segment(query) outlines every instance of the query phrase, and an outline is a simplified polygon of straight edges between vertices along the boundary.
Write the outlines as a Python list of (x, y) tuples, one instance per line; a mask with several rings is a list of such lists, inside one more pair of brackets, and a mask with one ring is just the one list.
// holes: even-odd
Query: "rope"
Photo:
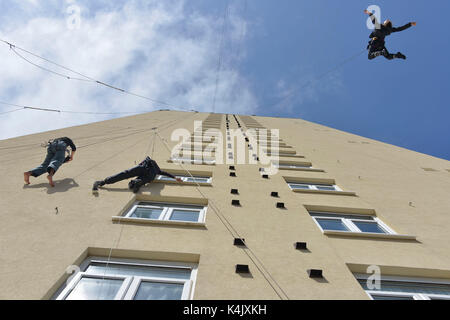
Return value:
[[(181, 161), (180, 165), (191, 177), (195, 183), (197, 191), (201, 194), (202, 197), (210, 203), (212, 208), (216, 215), (225, 227), (229, 232), (233, 238), (242, 238), (237, 231), (224, 215), (220, 213), (220, 209), (216, 206), (212, 200), (207, 198), (205, 194), (201, 191), (199, 183), (195, 179), (189, 170), (185, 168)], [(258, 270), (266, 280), (271, 287), (281, 300), (283, 300), (282, 296), (265, 275), (266, 272), (272, 280), (283, 294), (289, 301), (289, 297), (278, 283), (271, 275), (269, 271), (265, 268), (263, 263), (251, 249), (246, 245), (246, 249), (244, 251), (248, 257), (254, 264)], [(156, 133), (160, 139), (166, 147), (169, 152), (171, 152), (170, 148), (161, 136), (157, 133)], [(261, 265), (265, 272), (264, 273), (261, 269), (251, 256), (249, 255), (249, 251)]]
[[(163, 101), (158, 100), (148, 97), (120, 88), (85, 75), (62, 65), (40, 56), (7, 41), (0, 39), (0, 42), (7, 44), (12, 51), (19, 57), (28, 63), (42, 70), (53, 74), (68, 80), (75, 80), (87, 82), (95, 83), (100, 85), (120, 92), (126, 94), (141, 98), (152, 102), (176, 109), (189, 110), (189, 107), (179, 107)], [(35, 63), (24, 57), (16, 51), (16, 49), (20, 50), (54, 65), (81, 76), (82, 78), (78, 78), (69, 76), (49, 69), (41, 66)]]
[(66, 79), (69, 80), (75, 80), (79, 81), (94, 82), (91, 80), (84, 79), (78, 78), (74, 78), (67, 75), (56, 72), (41, 66), (27, 59), (15, 50), (13, 45), (10, 45), (10, 49), (19, 57), (28, 63), (42, 70), (53, 74)]
[[(96, 145), (119, 139), (138, 134), (139, 134), (149, 130), (147, 129), (143, 130), (139, 130), (141, 131), (131, 133), (113, 138), (103, 140), (103, 141), (91, 143), (86, 145), (79, 146), (77, 149), (81, 149), (95, 145)], [(39, 154), (33, 155), (29, 157), (20, 157), (20, 160), (26, 160), (33, 159), (41, 156), (40, 152)], [(17, 159), (6, 159), (8, 160), (0, 161), (1, 164), (6, 164), (12, 161), (12, 162), (16, 162), (19, 160)], [(21, 152), (26, 150), (17, 150), (17, 152)]]
[(151, 154), (151, 158), (153, 158), (154, 154), (155, 145), (156, 135), (156, 130), (155, 133), (153, 137), (152, 149)]
[[(91, 143), (86, 145), (79, 146), (78, 149), (81, 149), (95, 145), (96, 145), (119, 139), (149, 131), (149, 129), (141, 129), (141, 130), (116, 137), (108, 139), (103, 140), (98, 142)], [(175, 120), (170, 120), (166, 122), (161, 126), (158, 128), (163, 128), (160, 130), (163, 130), (168, 127), (173, 123), (177, 122), (179, 120), (177, 119), (173, 119)], [(32, 155), (28, 157), (20, 157), (20, 160), (27, 160), (34, 159), (40, 157), (41, 157), (41, 153), (33, 155)], [(17, 159), (8, 159), (0, 161), (1, 164), (8, 164), (11, 162), (16, 162), (19, 160)], [(83, 138), (92, 138), (97, 137), (103, 135), (94, 135), (92, 136), (87, 136)], [(16, 146), (10, 148), (25, 147), (30, 146), (30, 145), (23, 145), (21, 146)], [(7, 147), (3, 148), (0, 148), (0, 150), (5, 150), (10, 149)], [(18, 150), (15, 152), (21, 152), (26, 150)], [(196, 114), (192, 114), (191, 117)], [(31, 145), (35, 146), (35, 144)]]
[[(139, 114), (142, 112), (94, 112), (74, 111), (62, 110), (54, 108), (47, 108), (35, 107), (23, 105), (21, 105), (0, 101), (0, 104), (11, 106), (19, 107), (19, 109), (17, 109), (8, 112), (14, 112), (15, 111), (27, 109), (32, 110), (50, 112), (63, 113), (78, 114), (82, 114), (103, 115), (107, 115), (128, 114)], [(146, 111), (149, 112), (151, 111)]]
[(319, 81), (325, 77), (329, 74), (337, 70), (342, 67), (346, 64), (352, 61), (361, 55), (365, 52), (366, 52), (366, 48), (364, 50), (346, 59), (342, 62), (336, 66), (331, 69), (320, 75), (316, 78), (308, 81), (303, 85), (299, 87), (295, 90), (270, 107), (270, 109), (277, 107), (280, 104), (291, 97), (295, 95), (298, 91), (303, 89), (313, 84), (314, 83)]
[(11, 113), (25, 109), (23, 108), (19, 108), (17, 109), (11, 110), (3, 112), (0, 113), (0, 115)]
[[(118, 225), (121, 227), (119, 235), (114, 245), (110, 248), (106, 265), (105, 271), (103, 275), (103, 280), (105, 279), (108, 268), (111, 261), (112, 253), (115, 247), (117, 249), (119, 245), (122, 235), (125, 224), (121, 224), (123, 217), (124, 216), (120, 216), (118, 221)], [(166, 129), (180, 121), (185, 120), (187, 120), (185, 118), (181, 118), (181, 119), (170, 120), (170, 121), (163, 123), (165, 124), (161, 126), (160, 125), (159, 130), (162, 131)], [(156, 138), (157, 130), (158, 128), (153, 128), (149, 130), (153, 130), (155, 132), (153, 142), (153, 147), (154, 148), (155, 136)], [(119, 154), (127, 150), (128, 148), (126, 149), (121, 151)], [(134, 146), (141, 142), (142, 140), (139, 141), (139, 142), (134, 145), (132, 146)], [(115, 154), (113, 157), (117, 156), (118, 154)], [(152, 151), (152, 155), (153, 153), (153, 149)]]

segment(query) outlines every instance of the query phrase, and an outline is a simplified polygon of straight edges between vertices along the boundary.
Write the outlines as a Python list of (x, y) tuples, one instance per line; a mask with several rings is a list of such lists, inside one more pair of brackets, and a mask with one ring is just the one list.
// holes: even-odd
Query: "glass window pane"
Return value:
[(353, 220), (355, 219), (358, 220), (363, 220), (372, 221), (374, 220), (373, 216), (368, 216), (349, 214), (332, 213), (318, 212), (312, 212), (311, 210), (310, 214), (311, 216), (322, 217), (337, 218), (341, 218)]
[(170, 177), (164, 176), (160, 176), (159, 175), (158, 180), (165, 181), (174, 181), (176, 180)]
[(316, 185), (317, 189), (323, 191), (336, 191), (336, 188), (334, 186), (330, 185)]
[(165, 207), (171, 207), (187, 209), (196, 209), (200, 210), (204, 208), (203, 206), (195, 205), (183, 204), (173, 203), (169, 203), (149, 202), (139, 202), (138, 205), (141, 206), (149, 206), (158, 207), (158, 209)]
[(91, 278), (83, 277), (77, 284), (70, 294), (67, 296), (66, 300), (113, 300), (123, 283), (123, 280), (113, 279), (103, 279)]
[(206, 183), (208, 183), (209, 178), (197, 177), (191, 178), (193, 177), (189, 177), (185, 180), (188, 182)]
[(342, 221), (343, 220), (328, 219), (316, 218), (317, 222), (319, 223), (323, 230), (343, 231), (349, 231), (349, 230), (344, 224)]
[(186, 280), (190, 279), (191, 269), (186, 268), (164, 267), (142, 266), (135, 265), (117, 264), (112, 263), (108, 264), (99, 262), (92, 262), (89, 266), (85, 272), (89, 274), (92, 274), (104, 276), (131, 276), (154, 277), (162, 278), (179, 279)]
[(181, 210), (177, 209), (172, 211), (172, 216), (171, 214), (170, 220), (175, 221), (181, 221), (198, 222), (200, 213), (199, 211), (195, 211)]
[(371, 295), (374, 300), (414, 300), (413, 296), (397, 296), (381, 295), (377, 295), (371, 294)]
[(387, 232), (379, 226), (379, 224), (375, 222), (369, 222), (351, 221), (362, 231), (360, 232), (371, 233), (375, 233), (386, 234)]
[(133, 300), (181, 300), (184, 285), (182, 284), (161, 283), (153, 282), (141, 282), (141, 283)]
[(306, 189), (306, 190), (310, 189), (310, 186), (305, 184), (289, 184), (292, 189)]
[[(407, 293), (415, 294), (419, 293), (424, 294), (431, 294), (448, 295), (450, 298), (450, 284), (444, 284), (424, 283), (412, 282), (394, 281), (390, 281), (382, 280), (381, 283), (381, 291)], [(367, 280), (358, 280), (362, 287), (367, 290)]]
[(301, 168), (311, 168), (311, 166), (309, 165), (292, 164), (286, 164), (280, 163), (279, 166), (281, 168), (294, 168), (292, 169)]
[(131, 217), (147, 219), (159, 219), (160, 216), (163, 210), (164, 209), (157, 208), (153, 208), (137, 207), (135, 211), (131, 214)]

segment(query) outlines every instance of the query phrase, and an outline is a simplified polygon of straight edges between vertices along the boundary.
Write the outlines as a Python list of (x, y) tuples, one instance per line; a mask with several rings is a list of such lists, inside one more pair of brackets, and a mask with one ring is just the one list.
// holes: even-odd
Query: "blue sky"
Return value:
[[(44, 2), (5, 0), (0, 3), (0, 37), (78, 70), (150, 97), (184, 106), (196, 106), (199, 111), (212, 111), (218, 57), (222, 56), (222, 65), (216, 97), (216, 111), (284, 117), (296, 117), (435, 156), (450, 160), (449, 91), (450, 64), (446, 58), (450, 45), (446, 13), (450, 11), (450, 2), (443, 0), (431, 1), (339, 1), (250, 0), (128, 1), (126, 6), (121, 2), (75, 0), (82, 10), (82, 28), (76, 31), (68, 31), (65, 26), (67, 3), (53, 0)], [(150, 111), (146, 101), (119, 95), (106, 89), (78, 84), (67, 84), (27, 65), (12, 55), (7, 48), (0, 48), (0, 54), (3, 62), (0, 66), (0, 100), (29, 105), (64, 106), (71, 110), (106, 111)], [(370, 31), (366, 26), (366, 17), (362, 11), (370, 5), (379, 5), (383, 19), (390, 18), (396, 26), (417, 20), (418, 26), (387, 37), (387, 48), (392, 52), (401, 51), (409, 58), (405, 61), (388, 61), (381, 57), (369, 62), (364, 53), (329, 75), (307, 87), (303, 85), (365, 49)], [(91, 116), (67, 117), (60, 114), (57, 122), (32, 111), (21, 111), (16, 113), (0, 116), (0, 139), (52, 129), (56, 122), (59, 127), (102, 120), (112, 117)], [(219, 51), (224, 10), (228, 2), (230, 9), (225, 28), (223, 47)], [(0, 105), (0, 112), (12, 108)]]
[[(250, 39), (247, 60), (243, 66), (257, 92), (261, 93), (258, 102), (264, 106), (258, 109), (258, 114), (299, 117), (339, 129), (450, 160), (450, 103), (450, 63), (446, 57), (450, 47), (450, 38), (445, 33), (448, 28), (448, 19), (446, 15), (450, 9), (450, 2), (442, 0), (432, 1), (378, 1), (374, 2), (352, 1), (320, 1), (276, 1), (263, 1), (250, 5), (249, 15), (264, 20), (264, 32)], [(316, 84), (319, 97), (300, 103), (294, 99), (292, 109), (274, 110), (266, 107), (279, 100), (270, 96), (278, 78), (285, 78), (286, 82), (302, 84), (304, 80), (322, 73), (350, 57), (366, 46), (370, 32), (366, 27), (366, 18), (361, 11), (370, 4), (376, 4), (382, 8), (382, 18), (390, 18), (396, 26), (412, 21), (417, 21), (419, 26), (387, 37), (387, 48), (392, 52), (401, 51), (409, 58), (405, 61), (387, 61), (383, 57), (369, 62), (365, 53), (336, 72), (341, 82), (341, 86), (338, 91), (319, 90), (330, 78)]]

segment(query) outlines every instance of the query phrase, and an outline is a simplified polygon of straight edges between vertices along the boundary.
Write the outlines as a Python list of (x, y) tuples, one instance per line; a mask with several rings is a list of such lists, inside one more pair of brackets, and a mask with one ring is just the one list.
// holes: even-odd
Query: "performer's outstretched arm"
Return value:
[(411, 27), (412, 26), (416, 26), (416, 22), (410, 22), (403, 26), (397, 28), (397, 27), (392, 28), (392, 32), (399, 32), (407, 29)]

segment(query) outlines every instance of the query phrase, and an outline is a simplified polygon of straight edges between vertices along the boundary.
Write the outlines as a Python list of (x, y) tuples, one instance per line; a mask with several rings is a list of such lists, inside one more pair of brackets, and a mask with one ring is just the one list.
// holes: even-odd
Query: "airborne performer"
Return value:
[(416, 26), (416, 22), (411, 22), (401, 27), (393, 27), (391, 20), (387, 20), (382, 24), (380, 25), (375, 16), (375, 15), (367, 10), (363, 11), (369, 15), (375, 27), (374, 31), (369, 36), (371, 39), (367, 48), (369, 51), (368, 57), (370, 61), (371, 60), (379, 56), (384, 56), (386, 59), (391, 60), (395, 58), (406, 59), (406, 56), (399, 52), (395, 54), (389, 53), (385, 46), (385, 37), (390, 35), (391, 33), (398, 32), (408, 29), (412, 26)]

